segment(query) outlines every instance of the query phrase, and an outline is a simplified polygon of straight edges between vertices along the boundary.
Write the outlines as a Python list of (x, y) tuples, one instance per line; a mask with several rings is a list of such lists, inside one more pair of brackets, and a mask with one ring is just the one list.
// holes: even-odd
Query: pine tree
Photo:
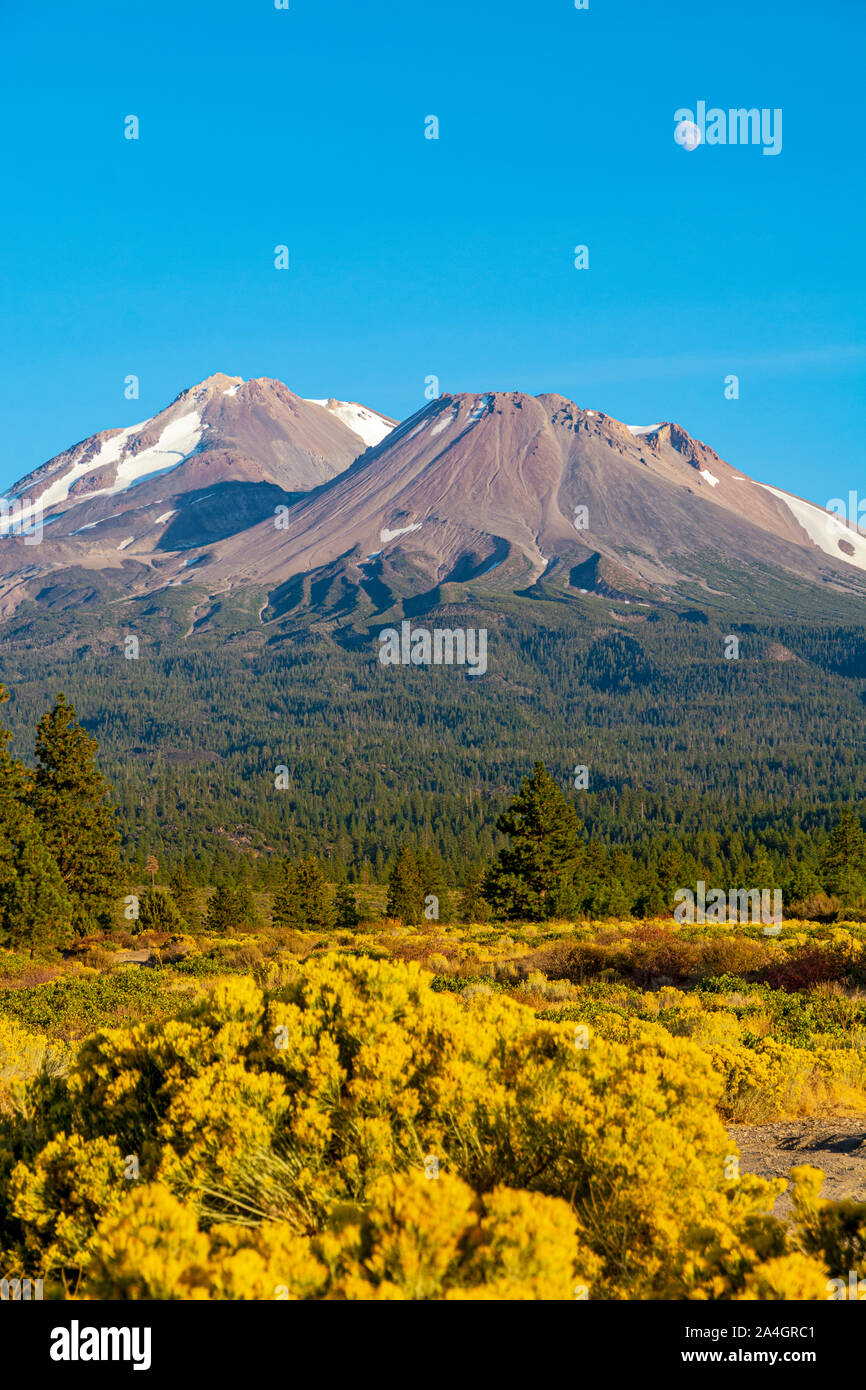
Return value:
[(796, 905), (805, 905), (807, 901), (822, 891), (821, 880), (813, 868), (807, 863), (801, 861), (789, 873), (784, 883), (783, 898), (786, 909), (790, 906), (793, 915), (800, 915), (793, 911)]
[(251, 888), (246, 882), (240, 883), (224, 883), (216, 888), (208, 903), (205, 921), (205, 930), (212, 933), (229, 934), (236, 932), (246, 933), (254, 930), (258, 924), (255, 904)]
[[(14, 840), (17, 832), (30, 815), (27, 804), (30, 776), (28, 770), (12, 756), (10, 748), (11, 734), (4, 728), (0, 727), (0, 890), (14, 876)], [(0, 706), (10, 698), (5, 686), (0, 683)]]
[[(31, 957), (36, 947), (62, 946), (70, 938), (71, 908), (56, 862), (45, 845), (41, 830), (28, 803), (33, 774), (10, 755), (10, 733), (0, 727), (0, 932), (9, 942), (29, 947)], [(0, 705), (10, 699), (7, 690), (0, 684)]]
[(338, 886), (335, 899), (336, 923), (337, 930), (352, 931), (359, 925), (360, 919), (355, 893), (351, 886), (347, 883), (343, 883)]
[(335, 921), (335, 914), (327, 882), (318, 859), (312, 856), (301, 861), (298, 867), (299, 880), (306, 921), (309, 929), (326, 931), (333, 928)]
[(398, 918), (405, 925), (416, 925), (423, 920), (425, 891), (425, 885), (414, 854), (410, 846), (404, 845), (400, 850), (389, 877), (387, 907), (388, 916)]
[[(685, 858), (682, 847), (676, 840), (664, 849), (659, 858), (658, 865), (658, 872), (659, 880), (666, 894), (670, 897), (675, 890), (686, 885), (686, 871)], [(737, 853), (743, 853), (741, 844)]]
[(481, 891), (484, 878), (484, 869), (478, 865), (473, 865), (467, 870), (462, 892), (458, 901), (457, 915), (460, 921), (466, 923), (483, 923), (489, 920), (490, 908)]
[[(428, 846), (417, 852), (415, 861), (418, 873), (422, 883), (424, 900), (423, 907), (423, 920), (433, 920), (441, 922), (451, 921), (451, 904), (444, 867), (440, 857)], [(435, 899), (435, 903), (428, 902), (431, 896)], [(435, 916), (431, 913), (435, 908)]]
[(292, 929), (325, 931), (332, 929), (335, 923), (335, 914), (324, 873), (318, 860), (313, 856), (285, 865), (284, 881), (274, 898), (272, 917), (274, 925)]
[(207, 904), (204, 924), (206, 932), (214, 934), (228, 934), (234, 929), (234, 890), (230, 884), (222, 884), (215, 888)]
[(35, 948), (58, 947), (66, 944), (72, 935), (72, 906), (56, 863), (45, 846), (37, 823), (32, 818), (18, 828), (13, 844), (11, 877), (0, 893), (0, 917), (11, 944), (28, 947), (32, 958)]
[(829, 892), (839, 896), (845, 905), (859, 902), (866, 892), (866, 839), (859, 818), (851, 808), (845, 808), (827, 840), (821, 856), (821, 871), (825, 886)]
[(605, 881), (608, 871), (608, 855), (605, 847), (599, 839), (591, 838), (586, 845), (576, 884), (577, 908), (591, 913), (593, 900), (599, 885)]
[(182, 932), (185, 924), (172, 894), (169, 890), (152, 886), (145, 890), (140, 901), (139, 914), (137, 926), (140, 931), (153, 931), (171, 933)]
[[(748, 881), (748, 887), (762, 890), (774, 890), (778, 885), (778, 876), (766, 847), (760, 844), (755, 849), (751, 858)], [(713, 882), (713, 878), (708, 875), (705, 882)]]
[(179, 867), (172, 872), (169, 882), (171, 891), (181, 917), (190, 931), (198, 931), (201, 926), (201, 913), (199, 909), (197, 895), (185, 867)]
[(630, 915), (633, 903), (633, 898), (628, 884), (624, 882), (609, 868), (608, 872), (594, 883), (590, 891), (588, 906), (588, 913), (591, 917), (598, 918), (612, 917), (619, 918)]
[(75, 710), (60, 693), (53, 708), (44, 715), (37, 726), (36, 750), (37, 766), (30, 801), (48, 849), (56, 861), (73, 906), (73, 930), (79, 935), (111, 926), (113, 901), (120, 891), (119, 835), (113, 809), (107, 804), (108, 787), (96, 766), (97, 741), (78, 725)]
[(497, 829), (510, 837), (511, 844), (500, 852), (485, 876), (482, 892), (498, 918), (509, 920), (520, 918), (536, 921), (573, 912), (576, 901), (575, 878), (585, 854), (581, 823), (574, 808), (542, 763), (537, 762), (531, 777), (523, 779), (520, 791), (497, 820)]
[(671, 904), (664, 890), (657, 880), (653, 875), (645, 876), (638, 890), (633, 909), (636, 916), (642, 918), (664, 917), (670, 915), (671, 909)]
[(296, 866), (288, 860), (283, 866), (282, 881), (274, 894), (271, 917), (272, 925), (280, 928), (296, 930), (303, 926), (300, 908), (300, 898)]

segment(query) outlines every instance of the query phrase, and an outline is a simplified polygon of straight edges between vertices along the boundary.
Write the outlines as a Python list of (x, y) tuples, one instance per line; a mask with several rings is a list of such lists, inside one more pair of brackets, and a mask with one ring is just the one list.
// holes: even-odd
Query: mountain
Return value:
[[(866, 685), (866, 537), (784, 490), (755, 482), (675, 422), (631, 426), (555, 394), (462, 393), (440, 396), (397, 426), (356, 402), (305, 401), (277, 383), (215, 376), (134, 432), (106, 431), (36, 470), (14, 492), (48, 498), (44, 536), (0, 539), (0, 675), (15, 697), (5, 709), (21, 755), (46, 702), (62, 688), (99, 739), (127, 842), (169, 864), (182, 851), (223, 873), (235, 854), (323, 853), (381, 879), (405, 839), (435, 847), (454, 869), (494, 851), (496, 815), (531, 764), (540, 758), (576, 796), (581, 817), (616, 844), (688, 828), (743, 844), (775, 827), (781, 845), (831, 825), (837, 801), (866, 797), (862, 743)], [(377, 659), (380, 632), (401, 618), (431, 626), (486, 628), (487, 671), (472, 676), (464, 666), (385, 666)], [(273, 795), (275, 767), (291, 770), (287, 795)], [(588, 790), (573, 783), (577, 765), (590, 769)], [(726, 658), (731, 633), (741, 638), (737, 661)]]
[(296, 502), (278, 528), (270, 518), (245, 535), (235, 535), (203, 556), (199, 579), (225, 589), (250, 581), (268, 590), (270, 616), (383, 612), (422, 597), (455, 596), (449, 586), (572, 598), (589, 593), (635, 602), (735, 595), (726, 571), (769, 570), (824, 589), (866, 598), (866, 538), (808, 502), (753, 481), (675, 423), (633, 427), (555, 395), (511, 393), (443, 395), (402, 423), (339, 476)]
[(28, 547), (21, 536), (0, 543), (0, 612), (10, 613), (24, 598), (69, 607), (112, 572), (128, 597), (192, 586), (201, 612), (246, 588), (257, 593), (256, 622), (366, 621), (376, 614), (405, 612), (479, 592), (576, 602), (592, 596), (645, 606), (655, 603), (756, 604), (768, 611), (808, 592), (862, 602), (866, 597), (866, 536), (814, 505), (777, 488), (755, 482), (674, 422), (633, 427), (555, 394), (498, 393), (441, 395), (399, 425), (358, 403), (301, 399), (279, 382), (215, 376), (177, 397), (169, 408), (138, 427), (104, 432), (70, 449), (16, 485), (12, 497), (40, 499), (47, 512), (42, 544)]
[(60, 551), (63, 556), (187, 550), (272, 513), (276, 500), (290, 500), (339, 474), (366, 448), (370, 439), (380, 440), (395, 423), (354, 403), (303, 400), (277, 380), (245, 380), (218, 374), (185, 391), (155, 417), (127, 428), (104, 430), (75, 445), (16, 483), (7, 499), (18, 504), (18, 518), (23, 524), (41, 508), (49, 542), (75, 541), (75, 549)]

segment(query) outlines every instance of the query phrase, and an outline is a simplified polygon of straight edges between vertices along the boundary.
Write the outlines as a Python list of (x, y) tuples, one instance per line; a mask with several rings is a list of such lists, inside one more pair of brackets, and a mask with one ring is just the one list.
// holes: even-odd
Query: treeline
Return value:
[[(331, 882), (384, 883), (406, 841), (439, 855), (451, 889), (462, 887), (469, 863), (485, 864), (504, 846), (496, 821), (525, 771), (541, 760), (573, 799), (590, 837), (643, 861), (679, 844), (692, 856), (735, 878), (762, 845), (783, 878), (800, 860), (815, 872), (821, 847), (844, 806), (866, 799), (866, 767), (862, 755), (866, 666), (863, 629), (807, 623), (756, 627), (742, 620), (696, 622), (689, 614), (634, 614), (615, 628), (574, 619), (561, 603), (525, 602), (518, 613), (467, 606), (459, 622), (490, 627), (489, 675), (477, 681), (442, 668), (382, 671), (373, 643), (350, 650), (324, 635), (286, 636), (260, 647), (241, 634), (207, 648), (143, 639), (141, 659), (127, 662), (121, 649), (14, 649), (14, 721), (18, 755), (29, 759), (32, 727), (58, 684), (87, 716), (87, 729), (100, 740), (100, 766), (114, 789), (124, 856), (140, 871), (149, 852), (201, 887), (248, 872), (253, 888), (276, 891), (283, 861), (318, 856)], [(724, 633), (741, 634), (741, 659), (723, 660)], [(588, 766), (588, 788), (574, 791), (573, 768)], [(289, 769), (278, 790), (277, 767)]]
[[(705, 833), (691, 843), (665, 835), (639, 854), (622, 847), (609, 847), (589, 834), (574, 805), (540, 762), (496, 822), (498, 831), (509, 841), (486, 867), (477, 863), (468, 868), (453, 913), (462, 921), (507, 920), (539, 921), (554, 918), (657, 917), (672, 914), (677, 890), (704, 882), (707, 888), (782, 891), (787, 916), (866, 918), (866, 839), (861, 818), (853, 808), (845, 808), (830, 833), (811, 853), (780, 865), (760, 841), (750, 852), (739, 835), (729, 837), (724, 848), (720, 837)], [(452, 912), (443, 867), (429, 851), (415, 852), (405, 845), (396, 861), (389, 880), (388, 913), (414, 924), (433, 917), (446, 921)]]
[[(703, 882), (710, 889), (782, 892), (787, 917), (866, 920), (866, 836), (859, 813), (846, 807), (828, 836), (813, 851), (814, 866), (801, 858), (779, 871), (762, 843), (749, 853), (736, 835), (728, 840), (728, 855), (721, 855), (717, 837), (704, 836), (696, 847), (667, 836), (639, 855), (621, 847), (609, 847), (589, 834), (575, 807), (542, 763), (538, 763), (497, 821), (497, 830), (508, 843), (486, 863), (468, 863), (459, 885), (453, 883), (441, 858), (428, 847), (403, 844), (388, 875), (386, 915), (410, 926), (454, 921), (473, 922), (672, 916), (677, 891)], [(354, 887), (345, 879), (334, 885), (320, 859), (313, 856), (273, 865), (278, 879), (270, 920), (274, 926), (319, 931), (355, 929), (361, 920)], [(253, 930), (262, 925), (247, 878), (220, 884), (209, 901), (204, 925), (211, 931)], [(177, 922), (156, 919), (144, 903), (141, 916), (152, 926), (177, 926)]]
[[(781, 891), (787, 916), (866, 918), (866, 839), (858, 807), (845, 807), (827, 834), (810, 836), (798, 825), (786, 840), (773, 825), (748, 837), (739, 832), (659, 833), (634, 846), (603, 839), (579, 814), (578, 805), (540, 761), (495, 822), (499, 849), (469, 844), (457, 869), (427, 843), (405, 837), (396, 853), (382, 861), (388, 888), (386, 914), (409, 924), (428, 922), (667, 916), (673, 911), (675, 891), (703, 881), (709, 888)], [(132, 930), (228, 932), (265, 926), (252, 891), (263, 884), (273, 893), (270, 921), (277, 927), (311, 930), (355, 929), (360, 919), (356, 888), (365, 868), (316, 855), (235, 857), (218, 872), (188, 856), (169, 865), (167, 884), (156, 885), (157, 858), (122, 865), (117, 817), (106, 780), (96, 765), (98, 742), (80, 726), (73, 707), (62, 693), (37, 724), (33, 769), (11, 755), (9, 733), (0, 729), (0, 940), (32, 950), (109, 930), (121, 919)], [(152, 881), (139, 897), (128, 889), (148, 872)], [(201, 887), (214, 889), (203, 907)], [(9, 697), (0, 685), (0, 704)]]

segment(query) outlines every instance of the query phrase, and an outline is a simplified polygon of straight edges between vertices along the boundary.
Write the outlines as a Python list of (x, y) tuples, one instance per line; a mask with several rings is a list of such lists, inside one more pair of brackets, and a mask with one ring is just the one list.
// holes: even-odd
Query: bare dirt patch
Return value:
[[(828, 1119), (806, 1119), (747, 1126), (730, 1126), (729, 1131), (740, 1149), (740, 1170), (766, 1178), (787, 1177), (792, 1167), (808, 1164), (822, 1169), (826, 1175), (821, 1197), (834, 1200), (851, 1199), (866, 1202), (866, 1114)], [(774, 1210), (778, 1216), (787, 1216), (791, 1210), (790, 1193), (786, 1192), (778, 1198)]]

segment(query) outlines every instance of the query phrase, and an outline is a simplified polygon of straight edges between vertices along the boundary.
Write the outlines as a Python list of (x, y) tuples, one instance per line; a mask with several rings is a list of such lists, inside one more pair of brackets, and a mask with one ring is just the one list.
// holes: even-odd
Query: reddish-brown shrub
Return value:
[(791, 992), (808, 989), (815, 985), (843, 978), (849, 973), (850, 965), (843, 956), (826, 951), (817, 946), (806, 946), (777, 964), (766, 968), (762, 973), (762, 977), (771, 987)]
[(674, 983), (680, 983), (691, 977), (697, 978), (700, 973), (700, 960), (699, 943), (685, 941), (669, 928), (654, 925), (640, 926), (634, 933), (630, 965), (633, 977), (638, 985), (646, 987), (659, 977), (664, 977)]

